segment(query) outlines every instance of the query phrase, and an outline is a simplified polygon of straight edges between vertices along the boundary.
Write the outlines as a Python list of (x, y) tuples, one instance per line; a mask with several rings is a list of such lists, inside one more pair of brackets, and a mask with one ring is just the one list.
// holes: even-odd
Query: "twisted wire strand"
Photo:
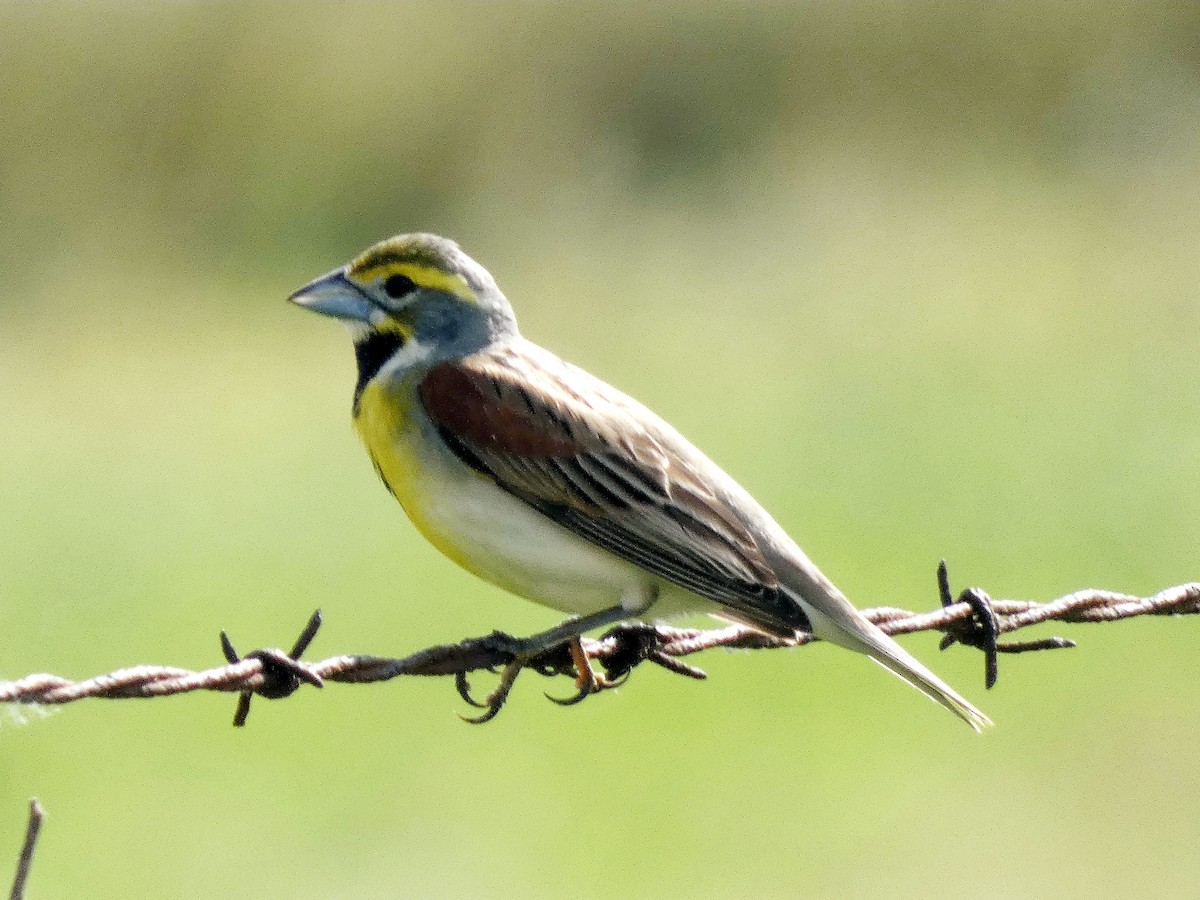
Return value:
[[(320, 612), (316, 612), (290, 654), (278, 649), (259, 650), (239, 658), (224, 633), (221, 638), (228, 664), (198, 672), (175, 667), (140, 665), (78, 681), (51, 674), (32, 674), (14, 681), (0, 681), (0, 702), (19, 704), (65, 704), (89, 698), (123, 699), (161, 697), (199, 691), (235, 692), (242, 695), (235, 724), (244, 724), (252, 694), (276, 699), (288, 696), (304, 683), (320, 688), (325, 682), (374, 683), (410, 675), (465, 677), (466, 673), (512, 663), (511, 644), (499, 633), (454, 644), (431, 647), (402, 658), (342, 654), (312, 663), (300, 659), (320, 624)], [(1050, 621), (1077, 623), (1108, 622), (1147, 615), (1192, 615), (1200, 613), (1200, 583), (1182, 584), (1144, 598), (1103, 590), (1081, 590), (1045, 603), (991, 599), (977, 587), (964, 590), (957, 601), (951, 600), (944, 566), (939, 570), (943, 607), (923, 614), (893, 607), (866, 608), (862, 614), (891, 636), (931, 630), (943, 632), (943, 648), (956, 641), (982, 650), (988, 659), (988, 684), (995, 681), (996, 653), (1069, 648), (1074, 642), (1058, 637), (1013, 644), (1000, 644), (997, 636)], [(713, 629), (674, 628), (663, 625), (622, 625), (595, 639), (582, 640), (585, 655), (604, 666), (610, 677), (623, 678), (638, 665), (647, 661), (687, 677), (704, 678), (704, 672), (680, 659), (712, 648), (765, 649), (803, 646), (815, 638), (802, 632), (793, 639), (776, 638), (736, 625)], [(559, 646), (535, 657), (527, 666), (545, 675), (576, 675), (567, 649)]]

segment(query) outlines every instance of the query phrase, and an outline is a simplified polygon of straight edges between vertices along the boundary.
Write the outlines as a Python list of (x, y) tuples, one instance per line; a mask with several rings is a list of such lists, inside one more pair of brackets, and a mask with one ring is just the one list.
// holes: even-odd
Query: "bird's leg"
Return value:
[(522, 639), (509, 639), (505, 649), (513, 655), (513, 659), (502, 671), (499, 684), (482, 705), (486, 709), (479, 717), (460, 717), (473, 724), (481, 724), (494, 718), (503, 706), (520, 671), (542, 652), (567, 642), (578, 673), (579, 694), (567, 700), (565, 705), (571, 705), (607, 685), (592, 669), (580, 642), (580, 635), (584, 632), (603, 627), (643, 613), (652, 605), (657, 596), (656, 590), (646, 588), (631, 596), (622, 599), (622, 603), (595, 613), (571, 619), (541, 633)]

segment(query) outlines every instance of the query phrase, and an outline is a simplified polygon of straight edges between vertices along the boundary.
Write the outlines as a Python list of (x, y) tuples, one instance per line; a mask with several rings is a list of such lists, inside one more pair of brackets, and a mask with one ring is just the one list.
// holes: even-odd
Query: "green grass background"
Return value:
[[(291, 4), (4, 4), (0, 19), (0, 676), (49, 671), (81, 677), (144, 661), (202, 668), (219, 662), (218, 629), (229, 629), (239, 649), (288, 644), (315, 606), (328, 616), (311, 654), (395, 654), (500, 628), (519, 634), (553, 625), (554, 615), (472, 580), (424, 544), (378, 484), (348, 425), (351, 351), (341, 330), (282, 302), (291, 290), (389, 233), (428, 228), (455, 237), (499, 278), (531, 337), (643, 399), (709, 452), (757, 496), (858, 605), (932, 606), (936, 560), (946, 556), (956, 588), (977, 583), (999, 597), (1047, 599), (1087, 585), (1143, 593), (1199, 577), (1200, 433), (1200, 15), (1191, 4), (820, 4), (795, 5)], [(1195, 622), (1157, 619), (1042, 629), (1080, 640), (1077, 650), (1002, 660), (999, 686), (985, 695), (980, 658), (960, 648), (940, 656), (930, 634), (904, 641), (999, 722), (982, 738), (863, 660), (832, 649), (705, 656), (706, 684), (640, 670), (625, 688), (563, 711), (542, 700), (540, 678), (522, 678), (504, 715), (483, 729), (458, 722), (463, 706), (442, 679), (303, 691), (283, 704), (257, 703), (247, 730), (231, 729), (233, 698), (210, 696), (0, 712), (0, 859), (16, 856), (29, 795), (50, 810), (30, 897), (1067, 897), (1192, 896), (1199, 876)]]

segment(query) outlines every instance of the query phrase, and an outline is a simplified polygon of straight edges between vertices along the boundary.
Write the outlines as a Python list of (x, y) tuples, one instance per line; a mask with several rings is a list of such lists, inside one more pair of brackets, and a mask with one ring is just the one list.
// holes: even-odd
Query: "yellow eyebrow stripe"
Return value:
[(385, 278), (395, 275), (404, 275), (420, 286), (453, 294), (468, 302), (476, 302), (475, 295), (464, 278), (460, 275), (449, 273), (437, 268), (411, 262), (401, 262), (386, 259), (370, 263), (365, 268), (351, 268), (349, 276), (364, 284), (368, 283), (378, 278)]

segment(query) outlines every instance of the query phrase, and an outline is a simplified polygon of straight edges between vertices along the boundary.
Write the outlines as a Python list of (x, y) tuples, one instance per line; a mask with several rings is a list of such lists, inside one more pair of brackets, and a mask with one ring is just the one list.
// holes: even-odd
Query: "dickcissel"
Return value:
[[(443, 553), (469, 571), (513, 593), (573, 616), (543, 634), (516, 642), (515, 661), (501, 680), (504, 696), (522, 662), (551, 646), (571, 642), (583, 690), (596, 684), (578, 648), (581, 633), (623, 620), (665, 618), (703, 611), (781, 637), (802, 632), (866, 655), (979, 730), (991, 721), (857, 611), (752, 496), (666, 422), (627, 395), (520, 336), (510, 303), (487, 271), (447, 238), (411, 233), (386, 240), (292, 294), (290, 301), (345, 322), (353, 339), (358, 371), (352, 406), (354, 423), (379, 476), (422, 534)], [(499, 688), (490, 701), (489, 719), (504, 700)]]

